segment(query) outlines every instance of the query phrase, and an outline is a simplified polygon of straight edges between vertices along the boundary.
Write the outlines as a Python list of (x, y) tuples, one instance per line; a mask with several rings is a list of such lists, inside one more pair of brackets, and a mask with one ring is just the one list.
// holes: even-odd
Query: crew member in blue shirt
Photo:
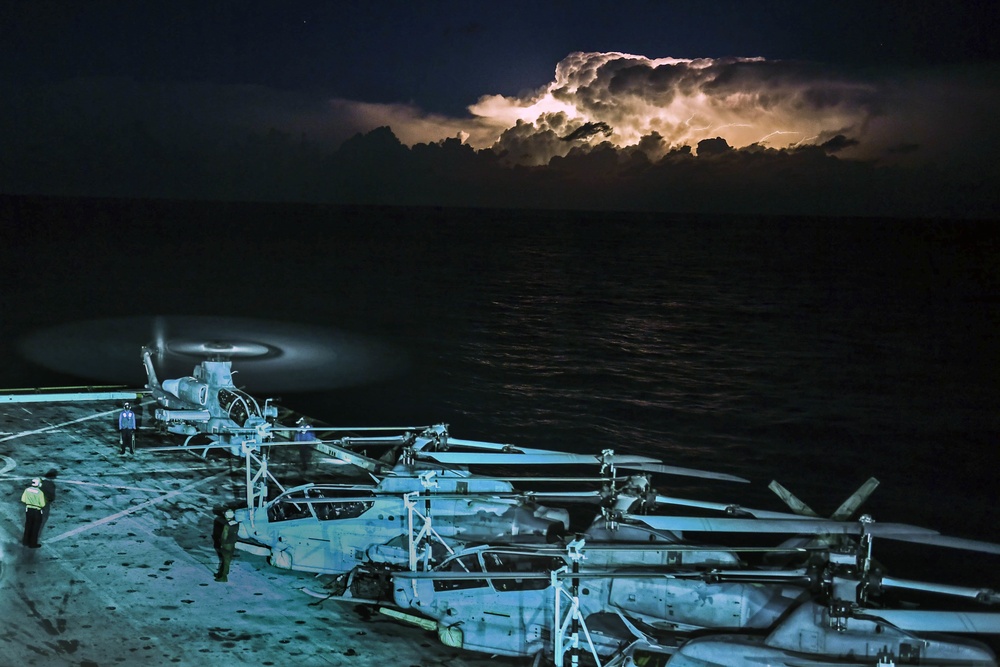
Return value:
[(119, 416), (118, 425), (120, 433), (121, 456), (124, 456), (128, 449), (133, 455), (135, 452), (135, 438), (136, 420), (135, 415), (131, 408), (130, 403), (126, 402), (122, 411)]

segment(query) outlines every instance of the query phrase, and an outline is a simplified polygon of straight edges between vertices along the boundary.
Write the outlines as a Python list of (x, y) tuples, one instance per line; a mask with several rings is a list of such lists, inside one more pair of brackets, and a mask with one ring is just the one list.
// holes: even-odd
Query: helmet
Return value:
[(126, 409), (130, 409), (130, 407), (131, 407), (129, 402), (125, 402), (124, 404), (124, 408)]
[(224, 514), (227, 519), (233, 519), (235, 516), (235, 512), (231, 509), (227, 509)]
[(38, 478), (33, 478), (31, 482), (31, 485), (35, 487), (39, 487), (42, 481)]

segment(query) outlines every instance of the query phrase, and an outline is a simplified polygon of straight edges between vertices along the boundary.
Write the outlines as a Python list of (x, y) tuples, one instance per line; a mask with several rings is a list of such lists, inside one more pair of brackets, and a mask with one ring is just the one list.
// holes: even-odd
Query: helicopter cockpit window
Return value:
[(308, 489), (303, 492), (298, 492), (293, 495), (288, 495), (280, 498), (279, 502), (274, 502), (268, 509), (268, 518), (271, 522), (294, 520), (312, 517), (313, 513), (310, 510), (311, 503), (307, 501), (317, 494), (311, 493), (312, 489)]
[(218, 391), (218, 401), (223, 410), (225, 410), (231, 419), (241, 427), (245, 424), (251, 413), (256, 413), (255, 407), (255, 403), (251, 397), (240, 392), (236, 392), (223, 388)]
[(550, 582), (548, 575), (552, 570), (558, 569), (564, 565), (561, 558), (549, 556), (504, 552), (485, 552), (483, 556), (486, 571), (492, 573), (523, 573), (533, 575), (543, 574), (547, 576), (521, 579), (493, 579), (493, 584), (497, 591), (504, 592), (508, 591), (539, 590), (546, 588)]
[(301, 503), (295, 503), (295, 499), (287, 498), (275, 503), (269, 507), (267, 512), (269, 521), (273, 522), (284, 521), (306, 518), (311, 516), (307, 504)]
[(312, 489), (318, 498), (330, 498), (330, 502), (315, 503), (313, 507), (318, 519), (322, 521), (349, 519), (358, 517), (373, 506), (373, 501), (358, 500), (356, 495), (360, 492), (351, 492), (353, 499), (333, 500), (340, 495), (338, 490)]
[[(467, 573), (482, 572), (482, 568), (476, 554), (468, 554), (443, 563), (435, 570), (439, 572), (463, 572)], [(435, 591), (445, 591), (463, 589), (488, 587), (487, 581), (478, 579), (457, 579), (441, 580), (435, 579), (433, 583)]]

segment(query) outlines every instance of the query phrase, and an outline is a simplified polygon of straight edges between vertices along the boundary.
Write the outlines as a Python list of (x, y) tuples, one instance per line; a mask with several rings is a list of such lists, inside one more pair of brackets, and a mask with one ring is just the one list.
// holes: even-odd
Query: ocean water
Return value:
[[(947, 534), (999, 542), (996, 475), (1000, 461), (1000, 340), (1000, 227), (986, 222), (778, 218), (712, 218), (650, 214), (382, 208), (7, 198), (2, 200), (0, 387), (45, 386), (99, 382), (144, 383), (137, 349), (153, 337), (147, 322), (156, 317), (175, 333), (196, 321), (194, 335), (259, 339), (291, 352), (301, 338), (346, 345), (336, 359), (296, 366), (255, 386), (247, 368), (247, 390), (260, 395), (279, 385), (281, 402), (334, 425), (450, 424), (454, 436), (590, 453), (605, 450), (658, 457), (668, 464), (741, 475), (750, 485), (674, 476), (653, 479), (667, 493), (783, 510), (766, 485), (775, 478), (824, 515), (872, 475), (882, 484), (862, 509), (881, 521), (902, 521), (933, 527)], [(963, 564), (991, 578), (1000, 559), (962, 553)], [(392, 363), (351, 363), (352, 354)]]

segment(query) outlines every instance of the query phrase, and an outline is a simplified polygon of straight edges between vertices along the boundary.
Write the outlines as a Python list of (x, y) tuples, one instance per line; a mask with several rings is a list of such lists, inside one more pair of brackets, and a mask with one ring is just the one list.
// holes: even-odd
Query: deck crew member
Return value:
[(224, 518), (219, 535), (218, 547), (220, 559), (220, 565), (219, 570), (215, 578), (216, 582), (227, 582), (231, 561), (233, 557), (237, 540), (239, 525), (235, 518), (235, 512), (231, 509), (227, 509), (224, 514)]
[(136, 420), (135, 415), (131, 408), (130, 403), (126, 402), (122, 411), (119, 416), (118, 425), (120, 435), (121, 455), (124, 456), (128, 449), (133, 455), (135, 452), (135, 438)]
[(31, 480), (31, 485), (24, 490), (20, 501), (26, 505), (26, 513), (22, 544), (30, 548), (40, 548), (39, 537), (43, 519), (43, 509), (47, 503), (41, 488), (41, 481), (38, 477)]

